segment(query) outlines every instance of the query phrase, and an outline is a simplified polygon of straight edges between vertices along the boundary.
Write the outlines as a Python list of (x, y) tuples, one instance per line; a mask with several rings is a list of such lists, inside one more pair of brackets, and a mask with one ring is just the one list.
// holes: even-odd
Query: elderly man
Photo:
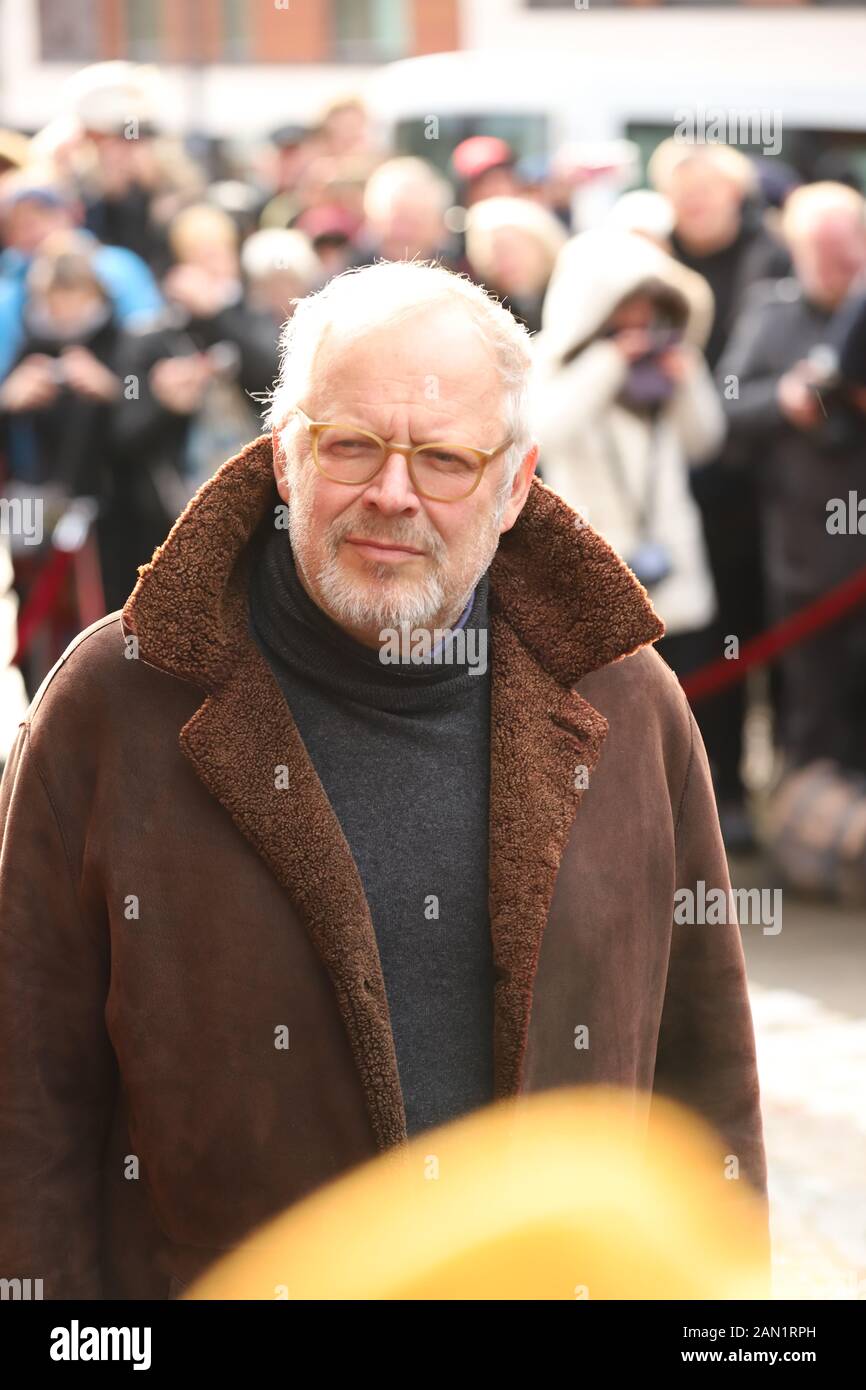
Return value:
[(457, 237), (447, 228), (445, 216), (454, 199), (450, 183), (432, 164), (415, 156), (400, 156), (387, 160), (378, 166), (367, 180), (363, 200), (365, 221), (357, 237), (350, 267), (357, 268), (368, 265), (381, 258), (398, 260), (428, 258), (447, 265), (454, 270), (468, 269)]
[(285, 330), (282, 374), (270, 407), (271, 431), (229, 461), (193, 498), (123, 607), (80, 635), (41, 687), (19, 732), (2, 785), (0, 1137), (2, 1272), (43, 1276), (46, 1296), (167, 1298), (267, 1216), (408, 1136), (500, 1099), (566, 1085), (605, 1083), (628, 1088), (646, 1119), (653, 1093), (680, 1098), (719, 1133), (719, 1200), (735, 1177), (765, 1197), (766, 1178), (752, 1025), (737, 921), (678, 913), (675, 903), (728, 899), (728, 877), (703, 747), (676, 679), (650, 646), (662, 630), (641, 586), (598, 535), (532, 476), (537, 456), (526, 426), (527, 333), (481, 289), (441, 267), (397, 261), (343, 274), (300, 304)]
[[(717, 372), (733, 437), (751, 444), (761, 492), (765, 542), (764, 559), (772, 617), (780, 621), (854, 575), (864, 564), (863, 536), (848, 515), (850, 498), (862, 493), (866, 447), (866, 415), (861, 394), (837, 373), (839, 320), (866, 270), (866, 200), (849, 186), (827, 182), (800, 187), (787, 199), (782, 224), (792, 255), (797, 277), (757, 285)], [(781, 658), (782, 686), (779, 738), (794, 766), (825, 758), (866, 773), (866, 617), (861, 607), (786, 651)]]

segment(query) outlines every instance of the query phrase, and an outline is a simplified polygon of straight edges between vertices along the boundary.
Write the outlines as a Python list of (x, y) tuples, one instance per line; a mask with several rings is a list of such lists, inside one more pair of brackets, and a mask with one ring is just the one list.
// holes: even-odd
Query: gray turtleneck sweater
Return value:
[[(251, 631), (281, 687), (312, 762), (344, 832), (365, 889), (382, 964), (409, 1134), (452, 1119), (493, 1100), (493, 983), (488, 901), (489, 727), (490, 716), (489, 643), (486, 674), (473, 673), (470, 664), (382, 665), (378, 653), (349, 637), (310, 599), (297, 577), (287, 533), (268, 520), (256, 535), (249, 590)], [(465, 628), (488, 634), (488, 579), (484, 575), (465, 613)]]

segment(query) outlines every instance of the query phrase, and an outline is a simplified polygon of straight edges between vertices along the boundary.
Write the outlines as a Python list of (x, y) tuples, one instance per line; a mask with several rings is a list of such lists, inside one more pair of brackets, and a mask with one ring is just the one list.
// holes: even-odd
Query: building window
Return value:
[(159, 22), (160, 0), (125, 0), (124, 11), (127, 57), (132, 60), (146, 62), (158, 61), (161, 57), (160, 28)]
[(79, 0), (73, 5), (67, 0), (39, 0), (38, 12), (40, 32), (40, 51), (43, 61), (84, 62), (94, 62), (100, 55), (97, 4), (97, 0)]
[(410, 0), (334, 0), (333, 9), (334, 41), (334, 56), (339, 60), (350, 62), (378, 62), (389, 61), (403, 57), (408, 53), (408, 24), (407, 7)]
[(221, 0), (222, 36), (222, 44), (221, 57), (227, 61), (245, 61), (250, 59), (251, 53), (249, 18), (249, 0)]

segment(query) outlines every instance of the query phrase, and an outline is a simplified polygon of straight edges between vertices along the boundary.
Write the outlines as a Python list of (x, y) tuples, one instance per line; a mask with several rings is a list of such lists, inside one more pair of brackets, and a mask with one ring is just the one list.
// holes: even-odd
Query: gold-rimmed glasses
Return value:
[(346, 485), (359, 485), (369, 483), (383, 467), (391, 454), (400, 453), (406, 458), (409, 475), (415, 492), (424, 499), (448, 502), (463, 500), (471, 495), (479, 485), (487, 465), (513, 443), (513, 435), (493, 449), (483, 450), (466, 445), (443, 442), (429, 442), (417, 445), (398, 444), (384, 440), (374, 433), (352, 424), (330, 421), (314, 421), (298, 405), (294, 409), (310, 432), (313, 462), (318, 470), (331, 481)]

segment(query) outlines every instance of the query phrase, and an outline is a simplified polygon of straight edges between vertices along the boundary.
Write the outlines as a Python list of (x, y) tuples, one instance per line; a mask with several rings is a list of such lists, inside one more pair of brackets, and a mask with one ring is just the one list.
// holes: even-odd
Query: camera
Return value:
[(852, 447), (863, 438), (862, 418), (848, 399), (849, 383), (841, 373), (839, 365), (839, 354), (834, 347), (825, 344), (814, 347), (806, 357), (813, 375), (808, 385), (816, 396), (823, 417), (817, 431), (820, 442), (829, 450)]

